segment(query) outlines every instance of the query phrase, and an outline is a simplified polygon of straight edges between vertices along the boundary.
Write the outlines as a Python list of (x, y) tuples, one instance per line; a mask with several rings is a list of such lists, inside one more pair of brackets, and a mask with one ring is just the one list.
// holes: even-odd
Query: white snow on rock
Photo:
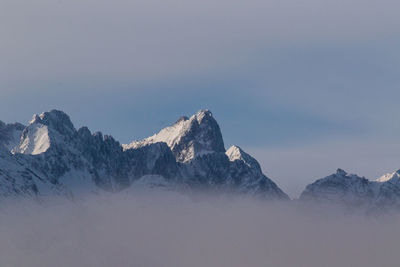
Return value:
[(134, 141), (128, 145), (123, 145), (125, 150), (132, 148), (138, 148), (146, 145), (155, 143), (160, 142), (165, 142), (171, 148), (175, 146), (179, 142), (182, 137), (190, 128), (190, 120), (186, 119), (181, 119), (173, 125), (169, 127), (163, 128), (160, 132), (142, 140), (138, 141)]
[(233, 145), (226, 151), (226, 154), (230, 160), (230, 161), (241, 160), (245, 161), (244, 157), (243, 156), (243, 152), (239, 146)]
[(386, 182), (393, 179), (399, 179), (400, 177), (400, 170), (397, 171), (393, 173), (388, 173), (375, 180), (377, 182)]
[(18, 147), (13, 150), (13, 152), (17, 153), (37, 155), (46, 152), (50, 148), (50, 144), (49, 131), (48, 127), (40, 123), (34, 122), (27, 127), (26, 133)]

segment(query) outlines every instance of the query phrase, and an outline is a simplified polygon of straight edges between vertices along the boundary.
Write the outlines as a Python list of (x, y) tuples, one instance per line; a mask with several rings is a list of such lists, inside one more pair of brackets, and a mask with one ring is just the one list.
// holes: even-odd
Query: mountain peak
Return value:
[(20, 143), (13, 151), (19, 153), (37, 155), (46, 152), (50, 147), (52, 143), (62, 142), (65, 140), (69, 140), (76, 134), (76, 130), (67, 114), (58, 110), (52, 110), (48, 112), (44, 112), (39, 115), (35, 114), (27, 127), (23, 130)]
[(341, 176), (346, 176), (349, 174), (347, 172), (342, 169), (338, 168), (336, 172), (336, 175)]
[(160, 142), (165, 142), (171, 149), (178, 161), (183, 162), (189, 161), (198, 156), (215, 152), (225, 152), (224, 144), (219, 126), (209, 110), (205, 109), (199, 111), (190, 117), (182, 117), (173, 125), (165, 128), (156, 134), (140, 141), (135, 141), (128, 145), (124, 145), (124, 149), (136, 148), (150, 144)]
[(197, 119), (199, 122), (199, 123), (205, 118), (212, 118), (213, 116), (211, 111), (207, 109), (201, 109), (203, 110), (199, 110), (195, 115)]
[(229, 160), (233, 162), (237, 160), (243, 161), (245, 164), (254, 169), (256, 169), (261, 172), (261, 168), (259, 164), (256, 159), (255, 159), (251, 156), (242, 150), (239, 146), (233, 145), (226, 151), (226, 155), (228, 156)]
[(62, 111), (58, 110), (52, 110), (48, 112), (44, 112), (39, 115), (35, 114), (30, 122), (31, 126), (33, 124), (42, 124), (47, 126), (59, 132), (60, 134), (65, 135), (70, 135), (75, 134), (76, 130), (70, 119), (70, 118), (67, 114)]

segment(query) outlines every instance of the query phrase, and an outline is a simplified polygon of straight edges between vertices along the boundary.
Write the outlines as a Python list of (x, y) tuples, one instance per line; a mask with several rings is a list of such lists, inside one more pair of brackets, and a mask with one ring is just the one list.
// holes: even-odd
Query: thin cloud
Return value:
[(316, 214), (285, 206), (271, 206), (266, 203), (250, 199), (234, 198), (196, 197), (195, 199), (163, 193), (150, 193), (146, 195), (122, 195), (110, 197), (98, 196), (79, 203), (67, 203), (54, 200), (44, 206), (20, 203), (9, 208), (2, 207), (0, 226), (0, 265), (5, 266), (99, 266), (175, 266), (239, 266), (315, 267), (360, 266), (368, 267), (385, 266), (396, 266), (399, 260), (397, 251), (399, 236), (398, 226), (399, 220), (397, 216), (381, 218), (369, 218), (332, 213)]

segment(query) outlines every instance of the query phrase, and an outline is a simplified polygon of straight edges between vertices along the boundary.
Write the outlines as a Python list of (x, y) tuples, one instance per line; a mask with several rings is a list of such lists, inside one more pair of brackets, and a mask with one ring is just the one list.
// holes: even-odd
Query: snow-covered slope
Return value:
[(201, 110), (189, 118), (183, 117), (173, 125), (162, 130), (157, 134), (138, 142), (134, 142), (129, 145), (122, 145), (111, 136), (99, 132), (93, 133), (86, 127), (76, 130), (67, 114), (53, 109), (52, 111), (33, 116), (27, 127), (16, 125), (12, 127), (1, 123), (0, 130), (8, 127), (14, 129), (5, 131), (0, 137), (3, 148), (0, 162), (0, 196), (6, 196), (10, 193), (40, 197), (54, 194), (75, 197), (92, 192), (105, 191), (117, 192), (132, 187), (158, 184), (170, 188), (183, 187), (193, 189), (227, 191), (251, 194), (270, 199), (288, 199), (287, 195), (278, 188), (275, 183), (265, 176), (256, 160), (235, 146), (225, 152), (221, 131), (211, 112), (207, 110)]

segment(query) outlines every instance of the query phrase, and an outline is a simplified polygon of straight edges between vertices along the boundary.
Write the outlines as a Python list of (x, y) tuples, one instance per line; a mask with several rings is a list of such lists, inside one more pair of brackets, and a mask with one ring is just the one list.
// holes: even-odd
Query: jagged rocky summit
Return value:
[(0, 123), (0, 196), (28, 196), (36, 198), (55, 195), (62, 195), (73, 197), (99, 191), (118, 192), (127, 188), (152, 187), (159, 187), (171, 189), (208, 190), (248, 194), (272, 200), (288, 200), (288, 196), (271, 180), (263, 174), (257, 161), (237, 146), (233, 146), (226, 151), (219, 126), (209, 110), (201, 110), (189, 118), (184, 116), (171, 126), (150, 137), (140, 141), (135, 141), (128, 145), (122, 145), (111, 136), (99, 132), (91, 133), (87, 127), (76, 129), (67, 115), (61, 111), (53, 110), (33, 117), (28, 125)]

